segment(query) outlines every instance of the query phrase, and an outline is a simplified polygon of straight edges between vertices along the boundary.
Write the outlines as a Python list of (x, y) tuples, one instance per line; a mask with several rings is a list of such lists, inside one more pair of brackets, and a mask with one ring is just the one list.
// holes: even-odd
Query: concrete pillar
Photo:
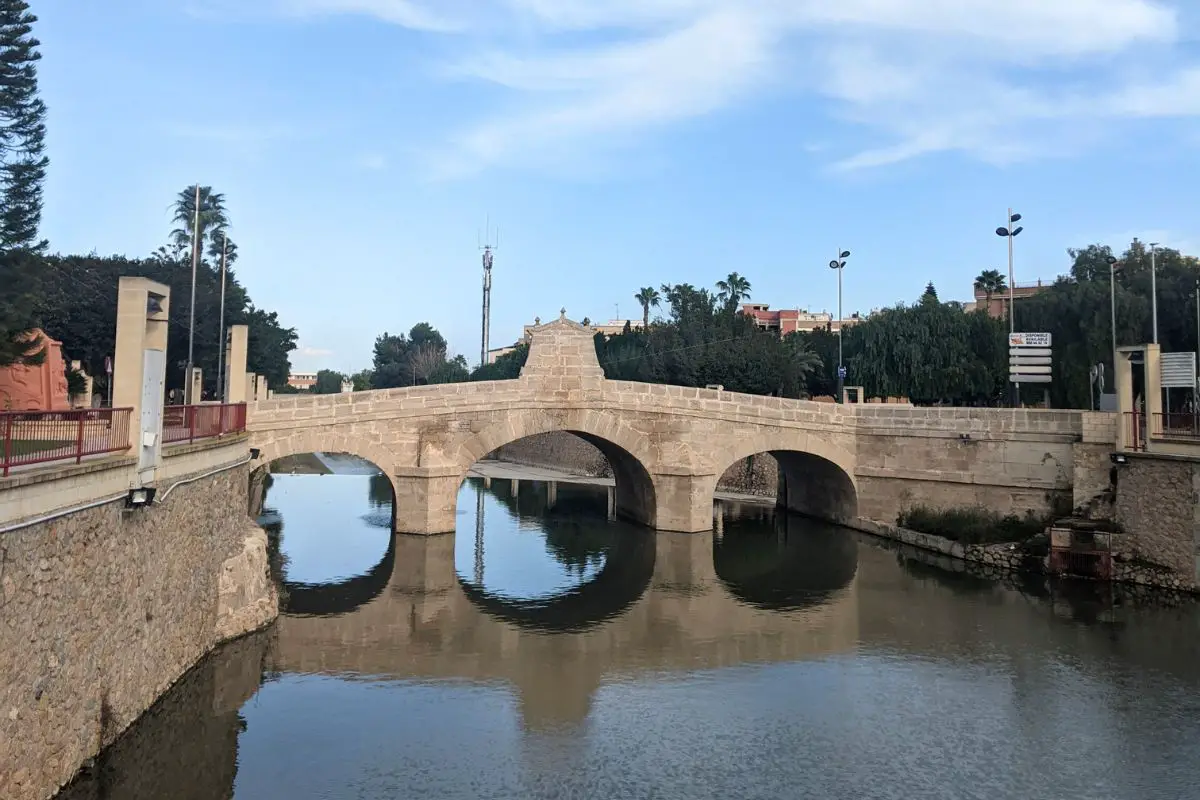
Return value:
[(657, 474), (652, 476), (656, 507), (653, 525), (657, 530), (691, 533), (711, 531), (713, 525), (712, 502), (718, 475), (694, 475)]
[(547, 484), (547, 509), (553, 509), (557, 502), (557, 490), (558, 488), (557, 481), (549, 481)]
[(198, 404), (202, 402), (203, 398), (203, 375), (201, 367), (193, 367), (190, 379), (190, 392), (188, 395), (191, 404)]
[(396, 533), (419, 534), (425, 535), (454, 532), (456, 528), (456, 516), (457, 496), (461, 481), (457, 467), (416, 467), (397, 469), (393, 477), (396, 498), (394, 519)]
[(81, 397), (69, 397), (71, 407), (76, 408), (90, 408), (92, 403), (94, 381), (92, 377), (83, 370), (82, 364), (79, 360), (74, 360), (70, 362), (71, 370), (83, 375), (85, 387)]
[(248, 345), (248, 327), (244, 325), (234, 325), (229, 327), (226, 342), (224, 393), (224, 403), (239, 403), (246, 402), (248, 391), (246, 383), (246, 369)]
[(256, 401), (264, 400), (268, 399), (268, 382), (265, 375), (256, 375), (255, 388), (254, 397)]
[(616, 508), (616, 494), (615, 487), (611, 486), (607, 486), (607, 499), (606, 517), (608, 521), (616, 521), (617, 517)]
[(126, 453), (138, 456), (139, 479), (144, 483), (154, 481), (154, 472), (161, 460), (162, 417), (165, 381), (170, 287), (143, 278), (121, 277), (119, 281), (113, 380), (113, 406), (132, 408), (129, 427), (131, 448)]
[(251, 403), (257, 400), (256, 391), (257, 393), (257, 376), (251, 372), (245, 372), (245, 382), (246, 392), (245, 401)]
[(1152, 450), (1149, 439), (1150, 435), (1153, 431), (1161, 429), (1163, 405), (1163, 394), (1161, 386), (1161, 350), (1159, 344), (1146, 344), (1145, 349), (1144, 361), (1145, 407), (1146, 421), (1148, 437), (1147, 444), (1147, 450)]
[(1126, 450), (1131, 449), (1134, 443), (1130, 414), (1135, 410), (1135, 403), (1132, 370), (1131, 357), (1138, 348), (1119, 348), (1115, 363), (1114, 388), (1117, 398), (1118, 423), (1117, 450)]
[(511, 496), (515, 498), (519, 495), (519, 487), (520, 483), (519, 479), (510, 479), (510, 486)]
[(449, 534), (426, 536), (395, 534), (393, 544), (395, 549), (393, 572), (387, 588), (388, 595), (408, 605), (403, 611), (403, 618), (425, 624), (440, 620), (454, 629), (453, 606), (462, 604), (453, 602), (460, 597), (454, 563), (454, 536)]

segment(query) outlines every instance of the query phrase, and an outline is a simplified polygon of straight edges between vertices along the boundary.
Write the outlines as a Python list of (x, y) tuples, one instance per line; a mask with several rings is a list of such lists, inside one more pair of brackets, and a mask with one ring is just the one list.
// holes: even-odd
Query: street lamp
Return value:
[(829, 267), (837, 271), (838, 277), (838, 335), (839, 353), (837, 379), (837, 402), (843, 402), (845, 371), (843, 363), (843, 346), (842, 329), (843, 325), (842, 302), (842, 271), (846, 264), (846, 260), (850, 255), (850, 251), (839, 249), (837, 258), (829, 262)]
[(1158, 344), (1157, 303), (1156, 280), (1156, 249), (1159, 243), (1153, 242), (1149, 244), (1151, 257), (1151, 283), (1152, 305), (1152, 340), (1154, 344)]
[[(1023, 218), (1019, 213), (1014, 213), (1010, 207), (1008, 213), (1008, 222), (1007, 226), (998, 227), (995, 231), (997, 235), (1007, 239), (1008, 247), (1008, 277), (1009, 299), (1009, 318), (1010, 334), (1015, 331), (1014, 322), (1014, 290), (1013, 239), (1022, 232), (1023, 227), (1014, 227), (1014, 224)], [(1014, 408), (1019, 404), (1019, 383), (1014, 383), (1012, 395)]]
[(1117, 353), (1116, 316), (1115, 309), (1115, 271), (1118, 260), (1115, 256), (1109, 255), (1106, 260), (1110, 268), (1110, 295), (1111, 317), (1112, 345), (1114, 376), (1115, 376)]

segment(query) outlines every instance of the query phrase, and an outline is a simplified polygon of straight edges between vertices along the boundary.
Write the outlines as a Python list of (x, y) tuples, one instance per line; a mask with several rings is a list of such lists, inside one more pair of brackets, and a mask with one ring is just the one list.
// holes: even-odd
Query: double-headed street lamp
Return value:
[(829, 267), (837, 271), (838, 277), (838, 335), (839, 353), (837, 379), (837, 402), (842, 402), (845, 373), (843, 362), (843, 346), (842, 329), (843, 325), (842, 304), (842, 271), (846, 264), (845, 259), (850, 256), (850, 251), (838, 249), (838, 258), (829, 262)]
[[(1023, 227), (1014, 227), (1015, 223), (1023, 219), (1019, 213), (1014, 213), (1010, 207), (1008, 213), (1008, 222), (1007, 226), (998, 227), (995, 231), (997, 235), (1007, 239), (1008, 247), (1008, 278), (1009, 300), (1009, 320), (1010, 334), (1015, 331), (1014, 314), (1014, 294), (1013, 239), (1022, 232)], [(1019, 405), (1019, 383), (1014, 383), (1012, 392), (1014, 408)]]

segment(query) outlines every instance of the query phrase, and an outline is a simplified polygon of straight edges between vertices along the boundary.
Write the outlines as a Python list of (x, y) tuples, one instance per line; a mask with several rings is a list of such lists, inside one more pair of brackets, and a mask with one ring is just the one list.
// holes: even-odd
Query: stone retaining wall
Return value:
[(278, 606), (266, 572), (265, 534), (246, 519), (248, 467), (241, 466), (174, 488), (161, 504), (130, 511), (117, 501), (0, 535), (0, 796), (8, 800), (44, 800), (71, 778), (82, 763), (110, 744), (186, 671), (221, 640), (261, 626), (274, 617)]
[[(612, 477), (612, 470), (600, 450), (580, 437), (564, 431), (532, 435), (497, 449), (490, 457), (512, 463), (556, 469), (573, 474), (594, 477)], [(775, 498), (778, 486), (778, 466), (775, 458), (766, 453), (744, 458), (726, 470), (716, 486), (719, 491)]]
[(1116, 468), (1115, 506), (1116, 522), (1133, 537), (1134, 562), (1120, 565), (1128, 574), (1128, 579), (1185, 589), (1200, 589), (1200, 462), (1188, 458), (1130, 453), (1125, 464)]

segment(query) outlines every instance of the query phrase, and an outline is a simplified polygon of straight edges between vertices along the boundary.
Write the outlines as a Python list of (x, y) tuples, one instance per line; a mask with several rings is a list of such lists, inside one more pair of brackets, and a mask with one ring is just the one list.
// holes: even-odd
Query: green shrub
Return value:
[(899, 513), (897, 520), (898, 526), (938, 536), (965, 544), (986, 544), (1021, 541), (1044, 531), (1049, 521), (1047, 517), (1029, 512), (1023, 517), (1011, 514), (1003, 515), (982, 506), (939, 509), (922, 506), (916, 506)]

